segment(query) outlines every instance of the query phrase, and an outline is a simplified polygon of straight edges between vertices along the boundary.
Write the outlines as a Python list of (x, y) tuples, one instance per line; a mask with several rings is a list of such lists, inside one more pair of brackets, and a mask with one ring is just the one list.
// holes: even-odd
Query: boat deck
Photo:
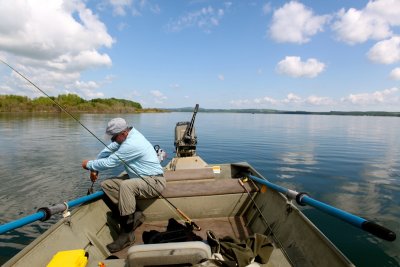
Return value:
[[(212, 231), (218, 240), (227, 236), (244, 241), (254, 233), (266, 235), (271, 238), (273, 249), (268, 262), (260, 266), (269, 267), (277, 266), (285, 267), (293, 265), (298, 266), (353, 266), (307, 218), (290, 202), (281, 195), (271, 190), (263, 191), (254, 183), (248, 181), (242, 186), (239, 182), (242, 173), (248, 171), (256, 172), (247, 165), (237, 164), (219, 164), (215, 166), (208, 166), (202, 169), (178, 169), (167, 173), (167, 186), (163, 193), (164, 197), (201, 227), (201, 231), (192, 231), (206, 241), (208, 230)], [(105, 246), (110, 243), (118, 236), (118, 224), (112, 218), (110, 209), (102, 199), (82, 206), (72, 212), (72, 216), (58, 222), (8, 262), (5, 266), (45, 266), (57, 252), (76, 249), (84, 249), (89, 255), (88, 267), (98, 266), (99, 260), (109, 267), (119, 267), (136, 266), (138, 256), (143, 255), (137, 250), (143, 248), (145, 253), (154, 251), (154, 245), (143, 245), (143, 232), (154, 230), (160, 232), (166, 232), (169, 218), (174, 218), (181, 224), (180, 217), (175, 209), (162, 198), (138, 199), (137, 206), (146, 216), (146, 220), (135, 232), (136, 241), (134, 245), (111, 255)], [(193, 249), (187, 242), (181, 242), (180, 248), (164, 246), (163, 252), (169, 254), (183, 248)], [(146, 259), (152, 259), (151, 265), (166, 264), (160, 256), (166, 256), (151, 254)], [(201, 162), (201, 158), (195, 158), (196, 163)], [(179, 167), (179, 162), (175, 162), (174, 166)], [(181, 161), (189, 160), (185, 158)], [(200, 259), (212, 257), (208, 256)]]
[[(206, 231), (211, 230), (216, 234), (218, 238), (222, 238), (228, 236), (232, 237), (236, 239), (243, 240), (252, 234), (250, 229), (246, 226), (244, 221), (242, 217), (235, 216), (237, 217), (206, 218), (198, 219), (195, 220), (196, 224), (202, 229), (199, 231), (193, 231), (196, 235), (200, 236), (203, 240), (207, 240)], [(165, 220), (162, 221), (145, 222), (139, 227), (135, 230), (135, 244), (143, 244), (142, 236), (145, 231), (155, 230), (161, 232), (165, 232), (167, 225)], [(127, 257), (127, 252), (129, 248), (127, 248), (114, 254), (112, 254), (121, 259)]]

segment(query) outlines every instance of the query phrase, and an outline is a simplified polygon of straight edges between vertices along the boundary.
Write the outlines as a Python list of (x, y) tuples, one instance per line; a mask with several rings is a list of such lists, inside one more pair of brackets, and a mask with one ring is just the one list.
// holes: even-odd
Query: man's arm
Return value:
[(118, 143), (114, 142), (110, 143), (107, 148), (106, 146), (97, 156), (97, 159), (106, 158), (110, 156), (113, 153), (119, 149), (120, 145)]
[(121, 160), (117, 157), (115, 153), (106, 158), (102, 158), (94, 160), (87, 161), (86, 164), (86, 169), (97, 171), (103, 171), (109, 169), (114, 168), (122, 164)]

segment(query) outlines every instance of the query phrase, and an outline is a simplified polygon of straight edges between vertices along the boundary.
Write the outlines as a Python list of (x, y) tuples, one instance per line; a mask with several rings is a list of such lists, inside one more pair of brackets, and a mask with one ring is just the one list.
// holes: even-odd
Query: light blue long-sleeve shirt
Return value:
[(109, 146), (101, 151), (98, 155), (96, 160), (92, 160), (87, 163), (87, 167), (91, 170), (102, 171), (122, 165), (121, 158), (130, 167), (123, 165), (130, 178), (134, 178), (139, 176), (150, 176), (163, 174), (163, 170), (156, 153), (153, 147), (147, 139), (138, 131), (134, 128), (132, 128), (129, 133), (125, 141), (120, 145), (116, 142), (112, 142)]

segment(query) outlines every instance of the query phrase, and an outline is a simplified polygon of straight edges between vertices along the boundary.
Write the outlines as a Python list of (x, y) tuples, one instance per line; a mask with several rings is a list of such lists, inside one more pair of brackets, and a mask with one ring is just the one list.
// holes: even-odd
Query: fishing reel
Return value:
[(159, 158), (160, 163), (165, 160), (168, 156), (166, 152), (161, 148), (160, 147), (159, 145), (155, 145), (154, 148), (157, 154), (158, 160)]

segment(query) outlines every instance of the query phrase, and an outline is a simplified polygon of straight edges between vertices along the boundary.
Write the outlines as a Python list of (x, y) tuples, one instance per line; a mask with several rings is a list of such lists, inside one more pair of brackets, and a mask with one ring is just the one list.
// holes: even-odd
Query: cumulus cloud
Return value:
[[(105, 25), (88, 9), (81, 3), (76, 1), (64, 3), (60, 0), (51, 2), (45, 1), (25, 0), (23, 5), (19, 5), (20, 1), (15, 1), (11, 2), (4, 0), (0, 1), (0, 15), (4, 21), (8, 21), (0, 27), (0, 49), (19, 56), (39, 60), (46, 59), (51, 63), (56, 62), (63, 65), (65, 58), (86, 54), (85, 52), (95, 50), (101, 46), (110, 47), (114, 42), (112, 38), (107, 32)], [(16, 17), (15, 9), (22, 13)], [(105, 63), (101, 59), (100, 66)], [(74, 18), (79, 16), (79, 21)]]
[(307, 103), (316, 106), (326, 106), (335, 104), (335, 101), (332, 99), (328, 97), (321, 97), (313, 95), (307, 97), (305, 101)]
[(160, 104), (164, 103), (164, 102), (167, 98), (161, 91), (157, 90), (153, 90), (149, 93), (153, 96), (154, 100), (155, 103)]
[[(106, 27), (92, 11), (85, 6), (84, 2), (78, 0), (72, 1), (52, 0), (54, 1), (38, 0), (10, 1), (0, 0), (0, 16), (2, 20), (0, 27), (0, 50), (4, 51), (5, 57), (13, 66), (34, 80), (41, 81), (51, 88), (60, 88), (79, 79), (81, 71), (97, 67), (111, 66), (111, 58), (103, 52), (99, 52), (101, 48), (110, 48), (114, 42), (113, 38), (108, 34)], [(19, 83), (20, 88), (25, 86)]]
[(325, 64), (313, 58), (307, 59), (307, 61), (301, 61), (301, 57), (291, 56), (287, 56), (277, 64), (277, 72), (286, 75), (293, 77), (306, 77), (313, 78), (319, 75), (325, 68)]
[(299, 103), (303, 102), (303, 99), (302, 98), (298, 96), (293, 93), (289, 93), (291, 94), (288, 94), (286, 98), (281, 101), (284, 103)]
[(72, 93), (85, 96), (85, 97), (90, 99), (93, 98), (100, 98), (104, 97), (104, 93), (95, 91), (100, 87), (99, 83), (92, 81), (84, 82), (86, 81), (76, 81), (72, 84), (66, 85), (67, 93)]
[(368, 58), (372, 61), (376, 63), (386, 64), (390, 64), (395, 63), (400, 61), (400, 36), (394, 36), (389, 39), (381, 41), (377, 43), (371, 48), (367, 54)]
[(265, 97), (260, 98), (256, 98), (252, 101), (256, 104), (269, 104), (274, 105), (278, 104), (279, 101), (270, 97), (265, 96)]
[(251, 107), (264, 108), (271, 108), (284, 109), (299, 108), (323, 110), (324, 109), (332, 110), (332, 108), (336, 109), (339, 107), (352, 110), (361, 108), (368, 110), (384, 110), (389, 107), (398, 108), (400, 105), (400, 89), (394, 86), (393, 88), (376, 91), (372, 93), (366, 92), (368, 93), (349, 94), (349, 95), (341, 98), (335, 99), (323, 96), (311, 95), (307, 97), (303, 97), (293, 93), (287, 94), (285, 98), (279, 99), (272, 98), (268, 96), (251, 99), (238, 99), (230, 101), (231, 106), (239, 108), (247, 108)]
[(190, 12), (176, 19), (169, 22), (166, 27), (167, 31), (172, 32), (178, 32), (184, 29), (192, 27), (197, 27), (207, 33), (210, 33), (212, 29), (218, 26), (223, 18), (225, 14), (226, 10), (228, 10), (230, 6), (230, 3), (225, 3), (223, 7), (219, 8), (215, 8), (211, 6), (205, 7), (199, 10), (192, 12)]
[(289, 93), (285, 98), (281, 99), (277, 99), (266, 96), (265, 97), (255, 98), (251, 100), (250, 99), (236, 100), (231, 100), (230, 103), (233, 106), (237, 107), (266, 106), (272, 106), (276, 107), (281, 106), (328, 106), (332, 105), (336, 103), (332, 98), (312, 95), (306, 98), (303, 98), (293, 93)]
[(400, 80), (400, 69), (399, 67), (394, 69), (393, 69), (390, 74), (390, 78), (394, 80)]
[(13, 94), (13, 90), (14, 91), (11, 87), (4, 85), (0, 85), (0, 94)]
[(391, 27), (400, 25), (400, 1), (396, 0), (381, 0), (379, 1), (369, 1), (365, 8), (358, 10), (354, 8), (351, 8), (347, 10), (341, 9), (336, 16), (337, 20), (333, 23), (332, 28), (336, 33), (339, 40), (343, 41), (350, 44), (362, 43), (370, 39), (379, 40), (390, 37), (393, 33)]
[(269, 29), (270, 36), (277, 42), (288, 42), (302, 44), (310, 41), (310, 37), (323, 30), (323, 26), (330, 20), (330, 16), (326, 15), (319, 16), (314, 14), (312, 10), (308, 8), (301, 3), (295, 1), (291, 1), (275, 11), (272, 18), (272, 23)]
[(367, 105), (384, 104), (393, 104), (397, 103), (400, 104), (399, 102), (400, 98), (397, 93), (399, 92), (399, 89), (394, 87), (394, 88), (382, 90), (383, 91), (377, 91), (373, 93), (369, 93), (351, 94), (348, 96), (341, 99), (342, 102), (345, 102), (357, 105), (361, 105), (363, 106)]

